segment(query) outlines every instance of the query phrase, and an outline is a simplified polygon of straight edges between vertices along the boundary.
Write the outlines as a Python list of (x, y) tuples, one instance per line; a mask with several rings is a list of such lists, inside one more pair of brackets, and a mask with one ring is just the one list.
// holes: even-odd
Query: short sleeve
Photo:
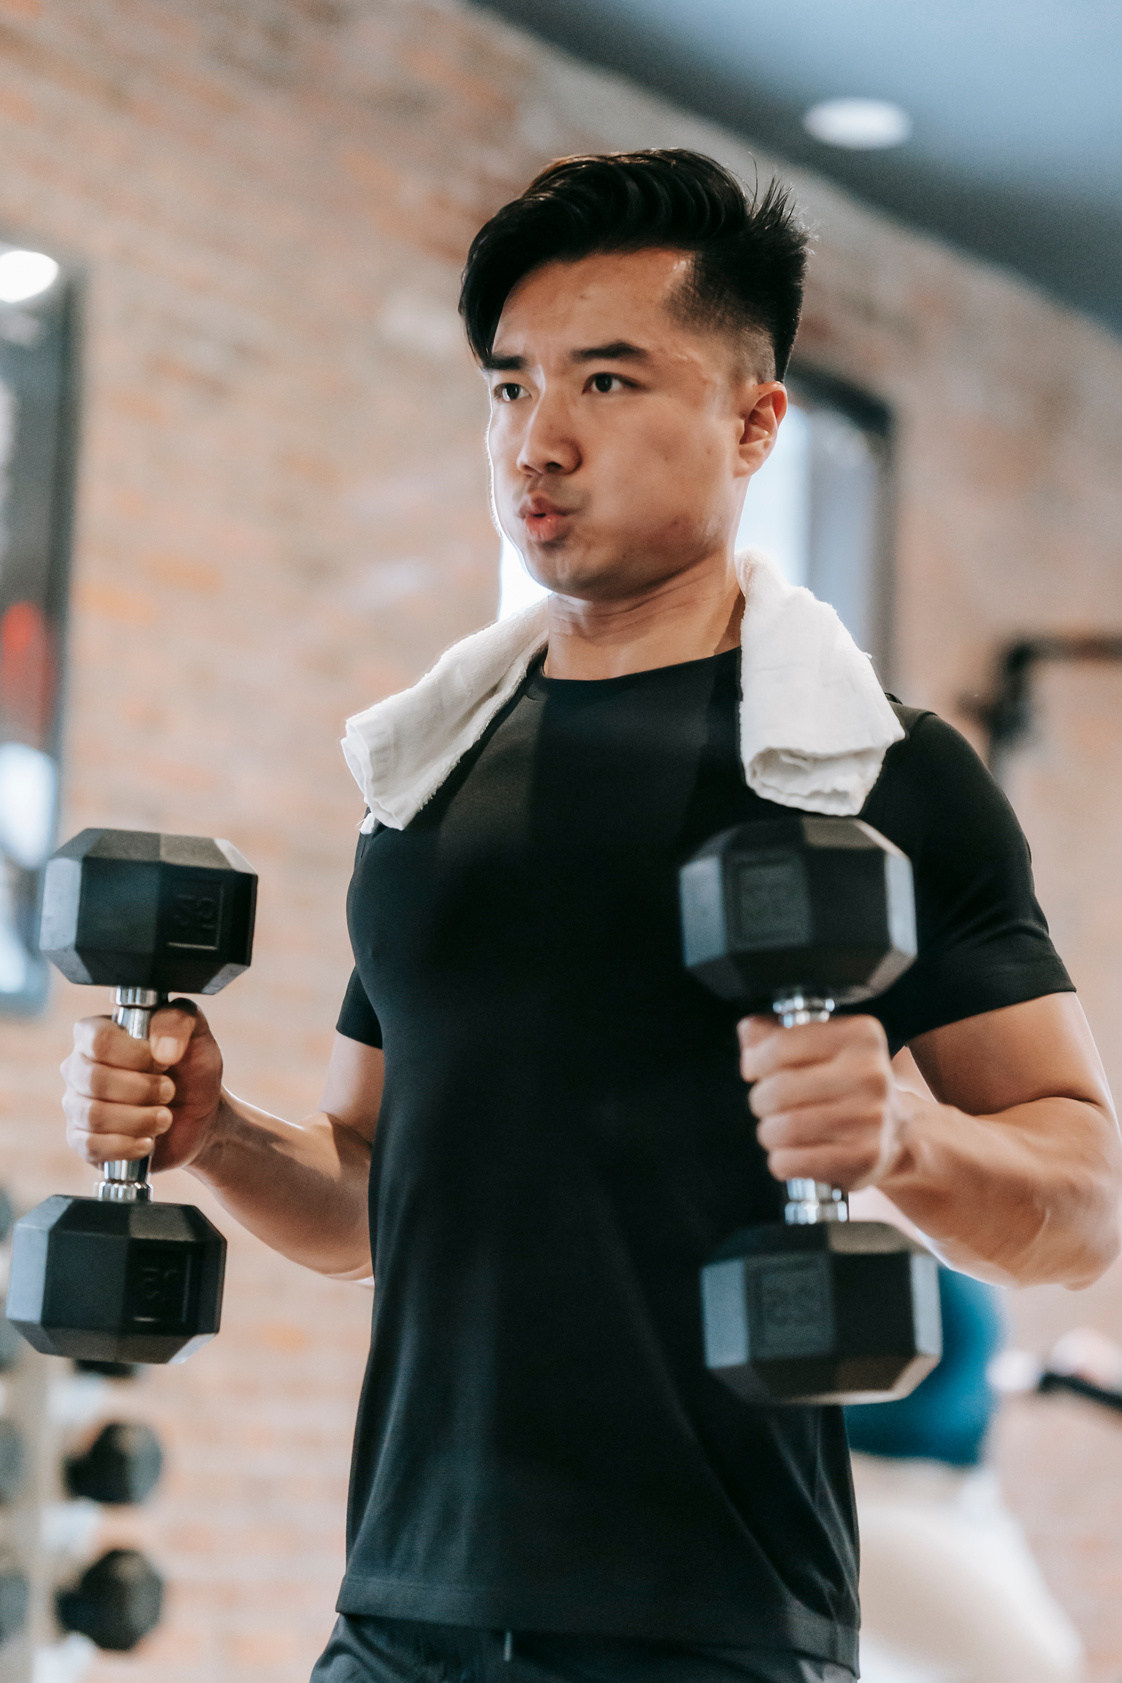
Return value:
[(383, 1043), (381, 1025), (370, 1003), (357, 969), (354, 969), (349, 980), (336, 1025), (339, 1034), (372, 1047), (381, 1048)]
[(872, 1007), (896, 1047), (935, 1027), (1056, 992), (1073, 991), (1073, 985), (1051, 941), (1046, 921), (1035, 896), (1028, 844), (1008, 801), (965, 738), (934, 714), (899, 710), (909, 735), (889, 751), (881, 776), (861, 816), (902, 848), (912, 862), (916, 896), (918, 956), (910, 970)]

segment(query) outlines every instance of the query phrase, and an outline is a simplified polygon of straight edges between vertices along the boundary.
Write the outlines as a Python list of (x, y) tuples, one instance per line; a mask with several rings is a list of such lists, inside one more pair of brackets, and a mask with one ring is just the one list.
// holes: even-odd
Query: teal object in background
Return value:
[(848, 1406), (844, 1412), (851, 1451), (892, 1459), (926, 1459), (964, 1467), (977, 1465), (983, 1458), (986, 1436), (998, 1401), (987, 1379), (988, 1364), (1005, 1342), (1005, 1323), (998, 1289), (940, 1265), (939, 1286), (943, 1325), (943, 1360), (907, 1398), (892, 1402)]

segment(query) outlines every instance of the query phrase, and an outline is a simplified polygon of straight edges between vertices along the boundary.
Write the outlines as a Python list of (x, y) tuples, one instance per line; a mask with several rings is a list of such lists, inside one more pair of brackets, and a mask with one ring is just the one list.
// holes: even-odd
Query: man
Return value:
[[(149, 1050), (98, 1018), (81, 1023), (66, 1071), (71, 1143), (91, 1163), (154, 1152), (155, 1167), (188, 1166), (244, 1225), (286, 1256), (337, 1278), (376, 1279), (373, 1344), (354, 1450), (347, 1572), (317, 1683), (421, 1678), (835, 1683), (856, 1671), (855, 1534), (841, 1412), (747, 1407), (704, 1370), (697, 1269), (735, 1227), (776, 1217), (787, 1177), (880, 1187), (953, 1263), (995, 1280), (1090, 1283), (1117, 1254), (1120, 1154), (1110, 1098), (1088, 1031), (1032, 895), (1026, 850), (1012, 814), (964, 742), (932, 716), (891, 709), (829, 611), (732, 556), (742, 499), (785, 414), (784, 371), (798, 320), (806, 241), (778, 187), (754, 204), (716, 163), (681, 151), (561, 161), (481, 230), (465, 268), (462, 312), (490, 393), (489, 444), (497, 518), (552, 595), (543, 614), (476, 634), (412, 691), (353, 721), (346, 747), (369, 800), (348, 907), (355, 959), (319, 1115), (293, 1126), (221, 1091), (221, 1056), (201, 1014), (181, 1003), (155, 1014)], [(757, 1018), (737, 1021), (682, 971), (674, 901), (677, 865), (718, 828), (790, 809), (857, 810), (914, 859), (923, 953), (874, 1012), (781, 1032)], [(783, 778), (817, 762), (775, 742), (778, 805), (746, 758), (746, 738), (770, 709), (767, 602), (778, 628), (827, 616), (849, 695), (876, 728), (834, 763), (823, 789), (784, 791)], [(938, 1101), (898, 1088), (889, 1059), (907, 1041)], [(800, 699), (831, 723), (812, 671)]]

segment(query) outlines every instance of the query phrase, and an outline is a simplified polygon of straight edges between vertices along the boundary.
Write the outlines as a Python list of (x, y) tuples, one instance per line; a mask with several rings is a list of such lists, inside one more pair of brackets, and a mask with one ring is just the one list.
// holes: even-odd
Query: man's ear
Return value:
[(788, 396), (785, 386), (781, 382), (773, 380), (765, 382), (745, 381), (743, 399), (740, 407), (741, 433), (738, 450), (744, 472), (749, 476), (757, 472), (773, 450), (779, 427), (788, 409)]

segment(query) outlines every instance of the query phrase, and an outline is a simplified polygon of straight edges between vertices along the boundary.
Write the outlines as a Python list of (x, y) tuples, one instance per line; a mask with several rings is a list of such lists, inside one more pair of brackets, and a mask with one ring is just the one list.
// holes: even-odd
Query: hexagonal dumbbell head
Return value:
[(827, 1223), (808, 1226), (763, 1226), (738, 1232), (702, 1270), (703, 1320), (707, 1366), (746, 1402), (854, 1403), (907, 1395), (938, 1362), (942, 1346), (937, 1266), (932, 1255), (891, 1225), (877, 1222)]
[(159, 1622), (162, 1613), (163, 1581), (139, 1550), (117, 1548), (106, 1552), (84, 1572), (75, 1587), (58, 1593), (56, 1604), (59, 1621), (65, 1629), (83, 1634), (104, 1650), (124, 1652), (133, 1649)]
[(31, 1345), (44, 1353), (94, 1361), (160, 1363), (182, 1361), (215, 1334), (219, 1327), (226, 1241), (195, 1207), (146, 1202), (112, 1203), (56, 1195), (43, 1201), (15, 1226), (7, 1315)]
[(691, 973), (720, 996), (749, 1008), (767, 1008), (781, 993), (818, 988), (839, 1004), (853, 1003), (882, 993), (910, 964), (917, 953), (912, 876), (908, 858), (863, 821), (798, 813), (784, 819), (743, 824), (714, 836), (680, 871), (684, 960)]
[(139, 1422), (112, 1422), (105, 1424), (83, 1454), (67, 1458), (64, 1471), (66, 1486), (71, 1495), (107, 1505), (125, 1505), (143, 1502), (159, 1482), (163, 1466), (163, 1454), (155, 1431)]
[(70, 981), (201, 994), (215, 994), (250, 964), (257, 878), (245, 859), (228, 841), (136, 831), (86, 829), (55, 852), (45, 868), (39, 947)]

